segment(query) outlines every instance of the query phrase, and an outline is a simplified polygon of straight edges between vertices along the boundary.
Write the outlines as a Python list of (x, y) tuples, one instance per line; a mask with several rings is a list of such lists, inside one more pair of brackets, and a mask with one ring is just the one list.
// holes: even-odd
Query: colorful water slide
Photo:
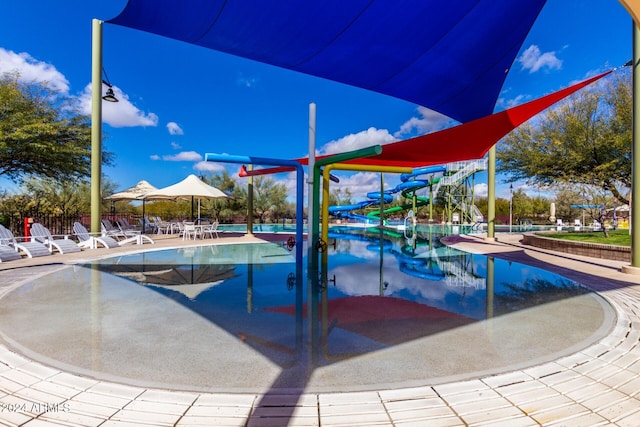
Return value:
[[(411, 173), (400, 174), (401, 183), (392, 189), (384, 191), (383, 196), (385, 204), (392, 203), (394, 194), (400, 193), (405, 197), (411, 198), (415, 192), (432, 184), (437, 182), (438, 178), (432, 176), (436, 174), (445, 174), (448, 170), (443, 166), (430, 166), (426, 167), (415, 168)], [(380, 192), (371, 192), (366, 195), (369, 200), (366, 200), (355, 204), (334, 206), (329, 207), (329, 214), (342, 218), (354, 219), (366, 222), (379, 218), (380, 210), (370, 212), (367, 216), (355, 214), (352, 212), (359, 210), (375, 205), (379, 205), (381, 197)], [(388, 214), (414, 208), (413, 203), (400, 206), (396, 206), (383, 210), (384, 214)], [(419, 197), (418, 196), (416, 206), (421, 206), (429, 203), (429, 198)]]

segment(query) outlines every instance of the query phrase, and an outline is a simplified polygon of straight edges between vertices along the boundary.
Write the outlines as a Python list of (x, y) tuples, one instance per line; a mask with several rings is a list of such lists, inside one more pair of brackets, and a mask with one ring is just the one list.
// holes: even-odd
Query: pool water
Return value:
[[(407, 237), (401, 232), (371, 228), (335, 227), (330, 231), (325, 263), (321, 262), (318, 280), (297, 280), (294, 253), (281, 243), (225, 244), (129, 254), (62, 269), (27, 284), (0, 300), (0, 322), (5, 339), (34, 357), (88, 375), (181, 389), (236, 390), (306, 389), (331, 391), (375, 388), (381, 384), (397, 386), (440, 382), (452, 378), (471, 377), (546, 360), (582, 347), (607, 333), (612, 324), (612, 311), (602, 299), (579, 284), (540, 269), (454, 250), (438, 242), (441, 235), (431, 229)], [(23, 334), (17, 333), (25, 323), (42, 333)]]

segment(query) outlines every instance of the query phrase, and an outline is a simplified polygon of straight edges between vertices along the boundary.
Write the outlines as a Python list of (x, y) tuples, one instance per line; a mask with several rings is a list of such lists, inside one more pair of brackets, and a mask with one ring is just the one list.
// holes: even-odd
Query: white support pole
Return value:
[(311, 259), (311, 254), (312, 248), (311, 242), (313, 242), (314, 237), (312, 234), (312, 223), (319, 219), (313, 218), (313, 198), (315, 197), (313, 189), (314, 187), (314, 174), (316, 141), (316, 103), (309, 103), (309, 126), (308, 143), (309, 157), (307, 174), (308, 174), (308, 206), (307, 210), (308, 220), (307, 231), (308, 235), (307, 240), (308, 244), (309, 260)]

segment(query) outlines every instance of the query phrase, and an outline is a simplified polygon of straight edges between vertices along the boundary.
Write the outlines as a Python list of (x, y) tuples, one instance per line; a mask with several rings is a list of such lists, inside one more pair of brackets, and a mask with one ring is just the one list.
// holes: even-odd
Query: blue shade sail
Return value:
[(491, 114), (506, 76), (526, 36), (546, 0), (324, 0), (320, 1), (230, 0), (130, 0), (124, 10), (117, 17), (107, 22), (148, 32), (227, 53), (392, 96), (433, 109), (462, 123)]

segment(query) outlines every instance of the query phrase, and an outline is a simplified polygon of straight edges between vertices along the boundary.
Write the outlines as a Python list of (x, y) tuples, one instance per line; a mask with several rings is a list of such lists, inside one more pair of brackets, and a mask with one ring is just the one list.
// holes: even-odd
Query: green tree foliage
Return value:
[[(17, 74), (5, 74), (0, 76), (0, 175), (15, 181), (20, 181), (29, 176), (59, 180), (83, 178), (90, 175), (91, 157), (91, 131), (89, 117), (77, 113), (70, 98), (39, 83), (22, 83)], [(112, 161), (112, 153), (103, 152), (103, 162), (109, 165)]]
[(287, 211), (287, 203), (286, 201), (287, 193), (285, 185), (276, 183), (273, 178), (262, 176), (256, 176), (253, 181), (254, 197), (254, 210), (257, 215), (260, 222), (264, 222), (270, 214), (278, 216)]
[(508, 175), (512, 181), (523, 180), (540, 185), (551, 186), (561, 184), (594, 186), (612, 194), (622, 202), (627, 203), (626, 190), (631, 185), (631, 99), (632, 93), (629, 73), (619, 72), (612, 75), (601, 84), (588, 87), (562, 102), (557, 106), (519, 127), (502, 140), (497, 146), (498, 171)]
[(340, 188), (330, 189), (329, 200), (329, 206), (342, 205), (348, 205), (352, 203), (352, 194), (349, 188), (342, 189)]
[(241, 181), (231, 176), (225, 169), (221, 174), (215, 175), (205, 180), (211, 185), (230, 195), (231, 199), (219, 200), (215, 200), (210, 203), (214, 206), (215, 213), (214, 217), (223, 222), (232, 222), (236, 218), (246, 218), (247, 203), (246, 202), (247, 194), (245, 186), (246, 184), (246, 178)]

